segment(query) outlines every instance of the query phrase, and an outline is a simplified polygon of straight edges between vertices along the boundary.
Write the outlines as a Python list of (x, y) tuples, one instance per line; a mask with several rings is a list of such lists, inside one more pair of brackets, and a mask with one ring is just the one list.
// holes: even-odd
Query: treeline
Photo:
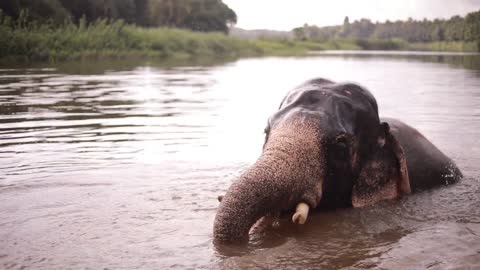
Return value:
[(202, 32), (217, 31), (226, 33), (231, 25), (236, 23), (237, 18), (236, 13), (220, 0), (0, 0), (0, 8), (3, 13), (10, 17), (16, 22), (35, 22), (52, 24), (79, 23), (82, 19), (89, 23), (94, 22), (100, 19), (122, 20), (127, 23), (145, 27), (156, 27), (161, 26), (183, 28)]
[(440, 42), (444, 41), (449, 42), (461, 41), (470, 42), (476, 42), (480, 45), (480, 11), (470, 13), (465, 17), (455, 16), (449, 19), (421, 20), (416, 20), (410, 19), (406, 21), (400, 21), (380, 23), (374, 23), (368, 19), (355, 20), (352, 24), (346, 16), (343, 25), (338, 26), (324, 27), (311, 26), (306, 24), (302, 27), (296, 28), (293, 31), (296, 38), (302, 40), (314, 40), (320, 42), (341, 38), (352, 39), (377, 39), (382, 40), (401, 39), (412, 43), (421, 42)]

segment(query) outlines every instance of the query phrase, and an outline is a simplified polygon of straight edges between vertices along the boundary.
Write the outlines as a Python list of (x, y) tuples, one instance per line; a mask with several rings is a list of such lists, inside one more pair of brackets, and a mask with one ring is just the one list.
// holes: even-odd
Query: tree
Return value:
[(480, 11), (476, 11), (478, 12), (470, 13), (466, 16), (465, 31), (465, 40), (470, 41), (474, 41), (477, 43), (477, 47), (480, 52)]
[(350, 25), (349, 18), (347, 15), (344, 19), (343, 25), (340, 31), (337, 35), (340, 37), (344, 38), (348, 36), (350, 33)]
[(60, 23), (70, 19), (77, 23), (84, 17), (88, 23), (102, 18), (113, 19), (121, 19), (129, 23), (134, 23), (143, 26), (148, 26), (152, 27), (161, 26), (187, 28), (196, 31), (219, 31), (227, 33), (229, 28), (238, 21), (236, 13), (220, 0), (0, 0), (0, 9), (7, 15), (15, 19), (19, 17), (22, 10), (28, 10), (28, 20), (43, 21), (52, 21)]
[(43, 22), (49, 21), (51, 22), (62, 23), (65, 21), (70, 19), (70, 15), (69, 13), (58, 0), (37, 0), (33, 1), (25, 0), (0, 0), (0, 9), (2, 9), (4, 13), (14, 19), (18, 19), (23, 10), (28, 10), (28, 19), (31, 20)]

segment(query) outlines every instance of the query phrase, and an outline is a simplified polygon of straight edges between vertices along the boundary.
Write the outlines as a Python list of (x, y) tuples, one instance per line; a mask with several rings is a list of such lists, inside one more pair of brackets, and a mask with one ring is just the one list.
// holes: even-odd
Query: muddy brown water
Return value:
[[(69, 64), (6, 68), (0, 69), (0, 269), (158, 269), (171, 268), (186, 269), (244, 268), (363, 269), (369, 268), (400, 269), (480, 269), (480, 56), (460, 54), (373, 52), (369, 53), (325, 52), (311, 57), (248, 59), (208, 66), (164, 67), (154, 63)], [(275, 111), (286, 92), (303, 81), (318, 76), (338, 81), (354, 81), (370, 89), (377, 98), (381, 115), (399, 118), (419, 129), (444, 152), (455, 160), (465, 175), (463, 182), (362, 209), (344, 209), (313, 214), (305, 226), (293, 226), (285, 218), (279, 227), (254, 236), (246, 247), (216, 247), (212, 242), (212, 226), (219, 194), (223, 194), (235, 177), (254, 161), (261, 151), (264, 129), (268, 116)]]

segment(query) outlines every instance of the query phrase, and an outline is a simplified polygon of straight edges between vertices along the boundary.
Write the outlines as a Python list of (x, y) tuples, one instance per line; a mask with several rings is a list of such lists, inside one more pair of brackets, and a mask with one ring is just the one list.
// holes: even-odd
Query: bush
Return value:
[(407, 47), (407, 42), (404, 41), (400, 39), (358, 39), (355, 43), (361, 48), (365, 50), (399, 50), (406, 49)]

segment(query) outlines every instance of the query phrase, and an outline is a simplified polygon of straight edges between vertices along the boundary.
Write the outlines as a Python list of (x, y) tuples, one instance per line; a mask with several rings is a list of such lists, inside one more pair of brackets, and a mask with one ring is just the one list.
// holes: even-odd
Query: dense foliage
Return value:
[(305, 25), (293, 30), (296, 38), (303, 40), (313, 40), (321, 42), (338, 38), (355, 39), (385, 40), (400, 39), (413, 43), (422, 42), (456, 42), (460, 41), (469, 42), (477, 42), (480, 50), (480, 11), (470, 13), (465, 17), (455, 16), (449, 19), (421, 20), (416, 20), (410, 19), (406, 21), (400, 21), (380, 23), (374, 23), (367, 19), (356, 20), (351, 24), (347, 16), (341, 26), (321, 27)]
[(162, 26), (185, 28), (197, 31), (215, 31), (228, 32), (229, 26), (236, 23), (237, 18), (235, 12), (220, 0), (0, 0), (0, 9), (7, 15), (16, 20), (23, 16), (25, 20), (46, 23), (61, 24), (71, 21), (77, 23), (84, 17), (88, 23), (101, 19), (120, 19), (128, 23), (149, 27)]

